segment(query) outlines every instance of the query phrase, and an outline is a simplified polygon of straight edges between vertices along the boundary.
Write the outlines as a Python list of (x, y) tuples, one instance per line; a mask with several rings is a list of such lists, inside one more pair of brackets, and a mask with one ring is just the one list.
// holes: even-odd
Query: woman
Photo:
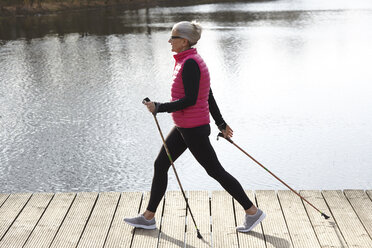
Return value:
[[(166, 143), (174, 161), (188, 148), (195, 158), (204, 168), (208, 174), (219, 182), (223, 188), (239, 202), (246, 212), (244, 225), (236, 229), (241, 232), (247, 232), (251, 230), (265, 218), (265, 214), (254, 206), (245, 193), (239, 182), (222, 167), (209, 140), (210, 131), (209, 118), (210, 112), (219, 129), (225, 137), (232, 138), (233, 130), (224, 121), (212, 93), (208, 68), (194, 47), (201, 35), (201, 26), (197, 23), (184, 21), (173, 25), (171, 37), (168, 42), (171, 44), (176, 62), (173, 74), (173, 82), (171, 91), (172, 101), (167, 103), (149, 102), (145, 103), (149, 111), (155, 114), (162, 112), (171, 112), (175, 125), (166, 139)], [(146, 211), (137, 217), (123, 219), (127, 223), (135, 227), (150, 229), (155, 229), (156, 225), (154, 216), (157, 208), (166, 190), (168, 177), (167, 173), (171, 164), (163, 146), (154, 164), (154, 174), (149, 202)]]

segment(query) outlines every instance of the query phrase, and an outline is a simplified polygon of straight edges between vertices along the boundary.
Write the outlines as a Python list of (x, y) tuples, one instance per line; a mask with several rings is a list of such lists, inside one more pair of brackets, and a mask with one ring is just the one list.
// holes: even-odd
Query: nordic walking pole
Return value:
[[(155, 114), (153, 114), (154, 119), (155, 121), (163, 143), (165, 149), (168, 157), (171, 164), (180, 188), (184, 198), (186, 202), (187, 209), (189, 210), (191, 216), (197, 232), (197, 236), (199, 239), (203, 239), (202, 235), (201, 235), (199, 230), (196, 224), (196, 222), (193, 215), (187, 199), (185, 194), (181, 183), (175, 168), (174, 164), (167, 146), (161, 130), (157, 119)], [(145, 98), (142, 102), (143, 104), (150, 101), (150, 99), (149, 98)]]
[(259, 165), (268, 172), (279, 181), (287, 187), (293, 192), (297, 195), (303, 200), (316, 210), (326, 219), (331, 218), (322, 212), (307, 200), (294, 190), (288, 185), (274, 174), (265, 167), (259, 162), (250, 155), (236, 144), (229, 138), (225, 138), (222, 133), (219, 133), (217, 137), (217, 141), (219, 136), (224, 138), (239, 149), (241, 151), (245, 154), (251, 159)]

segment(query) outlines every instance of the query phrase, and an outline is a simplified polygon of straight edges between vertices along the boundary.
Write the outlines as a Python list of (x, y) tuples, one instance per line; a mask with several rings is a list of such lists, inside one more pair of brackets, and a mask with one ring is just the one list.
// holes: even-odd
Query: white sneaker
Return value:
[(262, 221), (266, 216), (266, 214), (259, 209), (258, 208), (256, 214), (252, 215), (250, 215), (246, 214), (245, 219), (243, 226), (240, 226), (235, 229), (239, 232), (248, 232), (250, 231)]
[(156, 229), (156, 223), (155, 218), (151, 219), (152, 220), (148, 220), (142, 215), (144, 214), (141, 214), (136, 217), (130, 218), (124, 218), (124, 221), (128, 224), (134, 227), (146, 229)]

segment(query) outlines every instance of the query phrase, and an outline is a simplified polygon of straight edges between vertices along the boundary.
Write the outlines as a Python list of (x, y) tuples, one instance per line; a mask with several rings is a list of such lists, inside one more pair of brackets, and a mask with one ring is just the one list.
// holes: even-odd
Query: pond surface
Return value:
[[(371, 68), (372, 48), (372, 1), (360, 1), (281, 0), (250, 3), (229, 3), (167, 8), (163, 7), (136, 10), (114, 9), (91, 10), (32, 17), (1, 18), (0, 26), (0, 192), (51, 191), (150, 191), (154, 162), (162, 143), (152, 116), (141, 103), (144, 96), (162, 102), (169, 101), (172, 71), (174, 62), (168, 41), (172, 24), (184, 20), (197, 20), (205, 27), (201, 39), (196, 47), (209, 66), (214, 94), (224, 118), (234, 130), (234, 141), (274, 173), (295, 189), (372, 189), (372, 72)], [(211, 141), (225, 169), (237, 178), (246, 189), (286, 189), (283, 185), (225, 140), (216, 141), (218, 130), (212, 121)], [(185, 190), (221, 190), (221, 186), (207, 175), (190, 153), (186, 152), (175, 163)], [(157, 116), (165, 135), (173, 127), (170, 114), (162, 113)], [(170, 170), (168, 190), (177, 190), (178, 186), (174, 174)]]

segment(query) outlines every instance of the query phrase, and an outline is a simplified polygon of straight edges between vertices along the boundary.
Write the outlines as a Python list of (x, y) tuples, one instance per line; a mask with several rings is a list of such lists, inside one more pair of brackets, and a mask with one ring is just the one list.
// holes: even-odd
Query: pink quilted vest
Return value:
[(195, 48), (193, 48), (174, 55), (176, 61), (173, 73), (173, 82), (171, 90), (172, 101), (174, 101), (183, 98), (185, 95), (183, 83), (182, 78), (182, 73), (184, 64), (186, 60), (190, 59), (194, 59), (199, 66), (200, 72), (200, 79), (199, 90), (197, 100), (195, 105), (186, 108), (172, 113), (173, 121), (177, 127), (187, 128), (191, 128), (196, 127), (210, 123), (209, 110), (209, 106), (208, 101), (210, 86), (210, 78), (208, 69), (206, 64), (197, 52)]

